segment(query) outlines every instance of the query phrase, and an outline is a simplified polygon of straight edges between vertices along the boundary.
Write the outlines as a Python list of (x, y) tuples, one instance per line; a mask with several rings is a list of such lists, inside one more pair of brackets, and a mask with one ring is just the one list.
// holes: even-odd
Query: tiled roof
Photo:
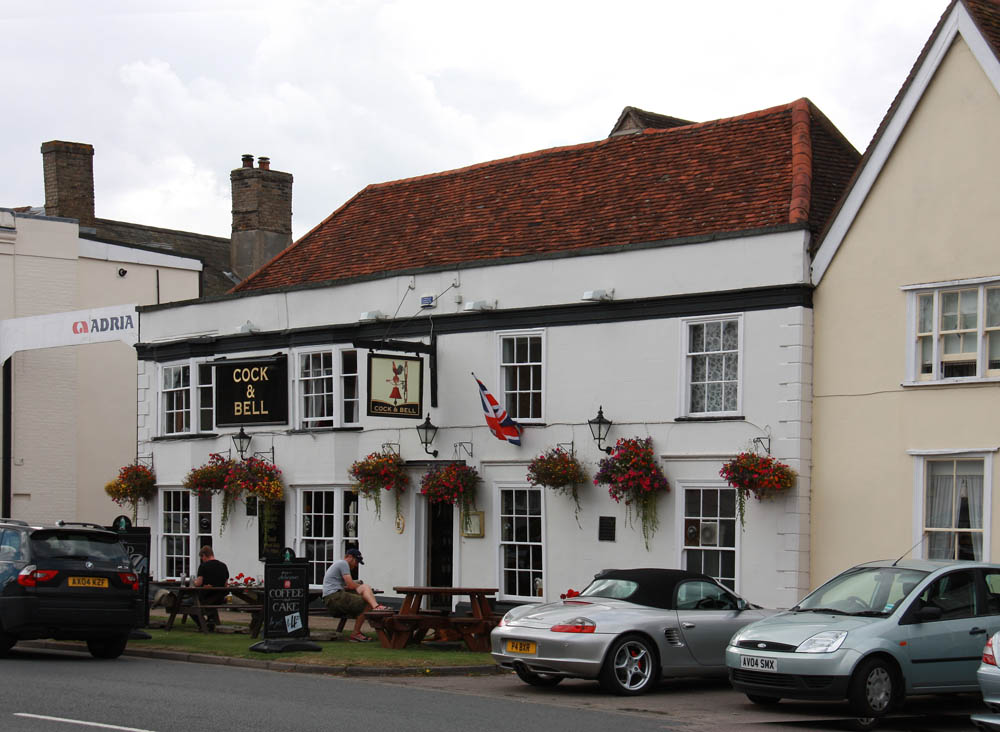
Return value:
[(819, 231), (860, 157), (834, 126), (805, 98), (793, 103), (732, 118), (613, 137), (600, 141), (535, 152), (446, 172), (366, 187), (329, 217), (237, 287), (235, 291), (281, 288), (432, 267), (453, 267), (496, 260), (585, 251), (694, 237), (716, 236), (793, 225)]
[(1000, 3), (996, 0), (963, 0), (964, 4), (981, 32), (990, 44), (995, 55), (1000, 59)]
[(692, 121), (651, 112), (627, 105), (609, 134), (610, 136), (648, 129), (663, 129), (694, 124)]

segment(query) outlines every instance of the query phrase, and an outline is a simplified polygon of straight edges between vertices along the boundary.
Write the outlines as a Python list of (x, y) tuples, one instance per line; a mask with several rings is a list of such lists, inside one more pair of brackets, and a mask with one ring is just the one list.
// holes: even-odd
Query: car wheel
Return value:
[(901, 691), (895, 670), (888, 662), (879, 658), (872, 658), (862, 663), (856, 670), (850, 682), (848, 697), (855, 713), (858, 715), (859, 721), (877, 718), (886, 714), (900, 701)]
[(767, 706), (776, 704), (780, 702), (780, 697), (767, 696), (763, 695), (746, 693), (746, 696), (749, 701), (757, 705)]
[(113, 659), (119, 657), (124, 651), (126, 647), (128, 639), (128, 635), (121, 635), (108, 638), (94, 639), (87, 640), (87, 647), (92, 656), (103, 659)]
[(651, 642), (638, 635), (626, 635), (616, 640), (611, 646), (601, 670), (599, 680), (602, 688), (609, 692), (621, 695), (634, 695), (646, 692), (653, 684), (659, 673), (659, 663), (655, 648)]
[(563, 680), (562, 676), (532, 672), (525, 666), (521, 664), (516, 664), (515, 670), (519, 678), (524, 682), (530, 685), (540, 687), (552, 687), (557, 685)]

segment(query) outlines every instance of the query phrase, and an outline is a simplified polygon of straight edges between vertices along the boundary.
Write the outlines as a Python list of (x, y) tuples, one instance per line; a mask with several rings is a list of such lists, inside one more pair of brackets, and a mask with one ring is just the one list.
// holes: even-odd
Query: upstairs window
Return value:
[(360, 423), (360, 397), (358, 387), (358, 366), (357, 351), (348, 349), (340, 350), (332, 350), (307, 352), (298, 354), (298, 394), (299, 422), (302, 429), (329, 428)]
[(910, 381), (938, 381), (958, 379), (1000, 378), (1000, 281), (989, 281), (934, 288), (913, 288), (911, 295), (915, 300), (913, 321), (911, 327), (914, 354), (909, 376)]
[(543, 376), (543, 334), (539, 331), (500, 334), (500, 362), (502, 395), (501, 399), (510, 417), (519, 422), (540, 422), (543, 417), (543, 397), (544, 391)]
[(741, 317), (731, 317), (691, 320), (684, 320), (686, 362), (685, 367), (686, 380), (685, 397), (687, 414), (697, 416), (738, 415), (741, 409)]
[(190, 362), (182, 364), (171, 365), (162, 367), (161, 390), (161, 435), (189, 434), (203, 432), (212, 432), (214, 428), (214, 377), (212, 364)]

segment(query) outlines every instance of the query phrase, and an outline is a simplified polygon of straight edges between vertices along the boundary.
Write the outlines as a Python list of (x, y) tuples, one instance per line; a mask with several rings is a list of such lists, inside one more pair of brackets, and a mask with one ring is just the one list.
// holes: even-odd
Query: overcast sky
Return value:
[(29, 3), (0, 0), (0, 67), (3, 71), (1, 207), (44, 204), (40, 143), (56, 139), (94, 144), (97, 216), (228, 237), (231, 223), (230, 173), (243, 153), (270, 156), (273, 168), (294, 174), (293, 235), (300, 237), (367, 184), (435, 172), (525, 152), (604, 138), (626, 105), (697, 121), (733, 116), (809, 97), (862, 152), (947, 4), (946, 0), (694, 0), (569, 1), (371, 0), (193, 0), (49, 0)]

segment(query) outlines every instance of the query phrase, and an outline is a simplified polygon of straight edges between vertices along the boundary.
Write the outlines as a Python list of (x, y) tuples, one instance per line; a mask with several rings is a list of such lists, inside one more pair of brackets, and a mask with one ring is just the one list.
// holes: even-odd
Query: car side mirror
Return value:
[(741, 612), (745, 610), (749, 607), (749, 603), (745, 599), (741, 598), (737, 598), (736, 603), (736, 608), (737, 612)]
[(942, 610), (940, 607), (932, 606), (925, 606), (918, 609), (914, 615), (917, 622), (926, 622), (940, 620), (942, 616)]

